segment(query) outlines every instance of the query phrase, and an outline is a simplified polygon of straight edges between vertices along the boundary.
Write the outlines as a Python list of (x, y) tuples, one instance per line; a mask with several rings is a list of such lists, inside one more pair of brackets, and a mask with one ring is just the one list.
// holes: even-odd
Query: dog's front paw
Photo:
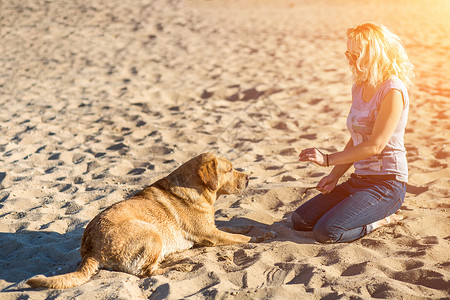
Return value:
[(219, 227), (218, 229), (229, 233), (238, 234), (246, 234), (252, 230), (256, 226), (248, 225), (247, 226), (229, 227)]
[(274, 239), (276, 237), (276, 233), (273, 231), (267, 231), (262, 235), (254, 237), (251, 238), (250, 242), (253, 243), (257, 243), (265, 241)]

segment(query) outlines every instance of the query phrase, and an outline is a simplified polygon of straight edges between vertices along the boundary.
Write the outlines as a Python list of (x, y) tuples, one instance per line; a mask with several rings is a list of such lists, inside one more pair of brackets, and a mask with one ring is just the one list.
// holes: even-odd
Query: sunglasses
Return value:
[(355, 54), (348, 51), (345, 51), (345, 54), (348, 59), (353, 59), (351, 60), (356, 61), (358, 59), (358, 55)]

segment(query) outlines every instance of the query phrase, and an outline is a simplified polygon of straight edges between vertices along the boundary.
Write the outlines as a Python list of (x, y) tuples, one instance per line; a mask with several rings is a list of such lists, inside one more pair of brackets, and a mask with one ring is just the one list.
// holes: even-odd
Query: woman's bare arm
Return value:
[[(393, 133), (401, 117), (403, 106), (403, 101), (402, 94), (397, 90), (393, 89), (387, 93), (382, 102), (373, 128), (372, 134), (369, 139), (355, 146), (347, 144), (346, 148), (342, 151), (328, 155), (328, 165), (350, 165), (354, 162), (365, 159), (382, 152)], [(302, 151), (299, 156), (299, 161), (311, 161), (325, 167), (327, 163), (327, 157), (316, 148), (310, 148)], [(337, 176), (344, 169), (338, 168), (335, 172)]]
[(382, 102), (373, 129), (372, 134), (369, 139), (356, 146), (348, 148), (341, 152), (330, 154), (328, 158), (330, 165), (337, 165), (346, 164), (365, 159), (382, 152), (392, 135), (401, 117), (403, 106), (403, 101), (402, 94), (397, 90), (392, 90), (387, 93)]

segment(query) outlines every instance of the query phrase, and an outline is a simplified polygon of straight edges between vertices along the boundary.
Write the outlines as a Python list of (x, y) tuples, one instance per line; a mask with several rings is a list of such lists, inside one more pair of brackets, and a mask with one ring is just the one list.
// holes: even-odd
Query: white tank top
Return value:
[(404, 134), (408, 116), (409, 106), (409, 98), (406, 86), (398, 77), (392, 76), (381, 85), (369, 102), (364, 102), (362, 96), (363, 85), (354, 85), (352, 89), (352, 97), (353, 101), (351, 109), (347, 119), (347, 127), (351, 134), (354, 146), (369, 139), (372, 133), (374, 123), (382, 101), (388, 92), (393, 89), (400, 91), (403, 97), (404, 106), (400, 119), (394, 132), (383, 151), (379, 154), (363, 160), (358, 161), (354, 163), (355, 171), (356, 175), (381, 175), (392, 174), (396, 175), (396, 180), (404, 182), (408, 181), (408, 172), (406, 155), (406, 151), (404, 145)]

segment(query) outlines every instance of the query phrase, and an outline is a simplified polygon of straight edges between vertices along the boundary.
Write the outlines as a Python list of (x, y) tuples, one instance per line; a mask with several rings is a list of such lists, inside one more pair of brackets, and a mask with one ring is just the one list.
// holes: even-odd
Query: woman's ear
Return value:
[(210, 189), (214, 191), (216, 191), (219, 187), (219, 181), (218, 162), (217, 158), (213, 158), (213, 159), (203, 163), (200, 167), (198, 171), (198, 174), (203, 183)]

